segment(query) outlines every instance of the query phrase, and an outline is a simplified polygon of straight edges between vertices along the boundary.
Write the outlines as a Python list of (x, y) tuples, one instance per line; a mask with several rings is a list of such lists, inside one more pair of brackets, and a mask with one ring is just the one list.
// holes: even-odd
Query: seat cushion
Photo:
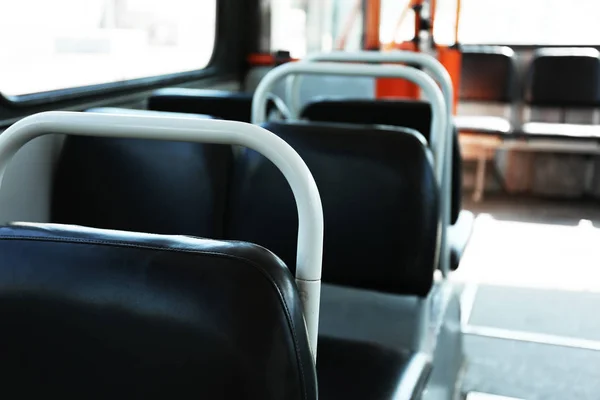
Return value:
[(319, 341), (319, 352), (317, 362), (317, 370), (319, 386), (319, 399), (324, 400), (330, 399), (365, 400), (419, 399), (427, 382), (431, 369), (431, 364), (427, 357), (419, 353), (403, 352), (378, 345), (364, 342), (336, 339), (320, 336)]
[(452, 270), (456, 270), (459, 266), (463, 255), (470, 240), (472, 233), (475, 220), (475, 215), (471, 212), (466, 210), (462, 210), (456, 223), (449, 228), (448, 236), (450, 249), (450, 265)]
[(54, 179), (51, 216), (53, 222), (88, 226), (100, 228), (167, 234), (184, 234), (222, 239), (227, 190), (232, 163), (232, 150), (230, 146), (184, 142), (74, 136), (67, 136), (59, 159)]
[(38, 397), (39, 393), (58, 398), (175, 398), (316, 399), (315, 371), (307, 340), (300, 300), (293, 278), (284, 264), (269, 251), (254, 245), (185, 237), (129, 233), (60, 225), (22, 224), (0, 228), (0, 315), (3, 322), (0, 337), (2, 344), (3, 393), (22, 398)]
[[(432, 155), (421, 135), (411, 130), (354, 125), (270, 123), (263, 126), (288, 142), (301, 156), (309, 168), (317, 184), (323, 205), (325, 230), (323, 268), (323, 280), (332, 283), (394, 293), (426, 295), (430, 290), (437, 259), (439, 226), (439, 194), (432, 164)], [(298, 220), (295, 202), (290, 188), (280, 171), (268, 159), (249, 150), (236, 155), (226, 238), (243, 240), (262, 245), (277, 253), (288, 265), (295, 265)]]
[(512, 125), (508, 119), (500, 117), (488, 116), (455, 116), (454, 120), (456, 127), (459, 132), (470, 133), (489, 134), (501, 136), (510, 135), (513, 131)]
[[(376, 124), (389, 125), (414, 129), (423, 135), (428, 142), (430, 140), (431, 116), (431, 108), (428, 103), (419, 101), (395, 100), (374, 100), (354, 99), (322, 98), (308, 104), (302, 112), (302, 117), (311, 121), (363, 124)], [(451, 211), (451, 223), (455, 222), (461, 209), (462, 197), (462, 161), (458, 136), (455, 132), (452, 139), (453, 152), (452, 159), (452, 188)]]
[(571, 124), (555, 123), (549, 123), (532, 122), (522, 125), (522, 132), (527, 138), (536, 139), (556, 139), (579, 140), (588, 140), (592, 139), (596, 140), (600, 139), (600, 126), (596, 125)]

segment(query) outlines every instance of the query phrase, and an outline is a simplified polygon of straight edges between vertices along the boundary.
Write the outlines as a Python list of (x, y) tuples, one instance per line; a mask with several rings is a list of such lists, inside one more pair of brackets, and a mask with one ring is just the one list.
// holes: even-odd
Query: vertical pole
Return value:
[(415, 44), (416, 50), (418, 53), (421, 48), (420, 44), (420, 40), (422, 28), (421, 21), (422, 23), (422, 11), (424, 0), (413, 0), (412, 5), (414, 11), (415, 21), (414, 25), (415, 27), (415, 31), (413, 40)]
[(431, 25), (430, 24), (431, 31), (432, 36), (434, 31), (435, 26), (435, 22), (437, 6), (437, 0), (430, 0), (430, 17)]
[(363, 50), (380, 50), (380, 36), (379, 34), (381, 18), (381, 0), (365, 0), (364, 5), (364, 31)]
[(457, 5), (455, 21), (455, 45), (457, 45), (458, 47), (459, 41), (459, 28), (460, 24), (461, 8), (462, 4), (461, 0), (455, 0), (457, 1)]

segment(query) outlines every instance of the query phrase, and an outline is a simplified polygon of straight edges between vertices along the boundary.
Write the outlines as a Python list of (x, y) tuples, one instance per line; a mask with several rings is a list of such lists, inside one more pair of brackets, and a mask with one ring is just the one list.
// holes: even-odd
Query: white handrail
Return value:
[[(361, 51), (355, 52), (335, 51), (337, 52), (319, 53), (311, 54), (304, 57), (301, 62), (314, 62), (318, 61), (333, 62), (395, 63), (406, 63), (415, 65), (425, 68), (440, 85), (443, 93), (446, 105), (446, 121), (447, 143), (445, 153), (445, 167), (442, 188), (442, 212), (443, 226), (441, 242), (441, 247), (444, 253), (441, 258), (440, 269), (446, 277), (449, 273), (450, 267), (450, 255), (447, 243), (447, 228), (450, 224), (451, 204), (452, 150), (453, 144), (450, 139), (454, 134), (453, 112), (454, 90), (450, 75), (443, 65), (435, 58), (427, 54), (408, 51), (375, 52), (371, 51)], [(286, 92), (290, 113), (293, 117), (298, 117), (300, 112), (300, 105), (299, 92), (301, 76), (294, 76), (286, 81)], [(432, 142), (435, 140), (432, 132)]]
[(272, 70), (263, 77), (255, 91), (252, 103), (252, 123), (257, 124), (265, 123), (267, 117), (266, 114), (267, 98), (277, 82), (285, 77), (299, 74), (312, 75), (372, 76), (408, 79), (421, 87), (432, 108), (431, 134), (432, 140), (432, 148), (435, 160), (435, 168), (438, 185), (442, 185), (444, 169), (444, 153), (446, 145), (446, 110), (442, 93), (436, 83), (425, 73), (410, 67), (402, 66), (388, 66), (353, 64), (325, 63), (313, 63), (297, 62), (282, 65)]
[(8, 163), (21, 147), (34, 138), (47, 134), (55, 133), (88, 136), (166, 140), (238, 145), (253, 149), (263, 154), (281, 170), (291, 187), (297, 203), (299, 223), (297, 250), (296, 280), (304, 306), (304, 312), (310, 343), (315, 358), (316, 356), (318, 331), (323, 240), (323, 214), (320, 196), (312, 175), (303, 160), (291, 146), (272, 133), (258, 126), (240, 122), (217, 120), (187, 119), (171, 117), (64, 112), (43, 112), (25, 118), (15, 123), (0, 135), (0, 186)]
[[(451, 78), (449, 74), (442, 64), (435, 58), (430, 55), (408, 51), (375, 52), (371, 51), (345, 52), (339, 51), (335, 52), (310, 54), (304, 57), (300, 62), (314, 62), (318, 61), (333, 62), (352, 62), (375, 63), (407, 63), (417, 65), (426, 68), (440, 85), (446, 102), (449, 119), (452, 115), (453, 93), (453, 87)], [(297, 117), (299, 112), (299, 96), (300, 76), (292, 78), (287, 82), (288, 86), (286, 91), (288, 96), (288, 103), (291, 109), (292, 114)]]

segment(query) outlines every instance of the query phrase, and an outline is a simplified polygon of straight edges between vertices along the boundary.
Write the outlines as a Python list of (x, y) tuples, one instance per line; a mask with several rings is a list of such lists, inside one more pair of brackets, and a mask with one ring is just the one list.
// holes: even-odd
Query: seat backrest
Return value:
[[(323, 204), (325, 230), (323, 268), (323, 281), (332, 283), (394, 293), (424, 295), (430, 291), (437, 257), (439, 226), (439, 197), (432, 162), (433, 158), (422, 136), (413, 130), (354, 125), (269, 123), (263, 126), (287, 141), (301, 156), (309, 168), (317, 184)], [(282, 174), (265, 158), (250, 149), (236, 155), (226, 234), (228, 238), (254, 242), (271, 249), (290, 265), (294, 266), (298, 224), (296, 208), (293, 195)]]
[[(536, 51), (530, 66), (525, 93), (526, 103), (531, 107), (529, 120), (544, 122), (586, 123), (593, 123), (593, 110), (600, 106), (600, 53), (595, 49), (544, 48)], [(562, 111), (556, 113), (556, 108)], [(574, 115), (569, 115), (571, 110)]]
[(162, 398), (317, 399), (315, 371), (303, 319), (301, 302), (292, 276), (283, 263), (269, 251), (255, 245), (200, 239), (99, 230), (72, 226), (25, 224), (0, 228), (0, 314), (3, 322), (0, 338), (4, 347), (0, 363), (3, 368), (3, 393), (25, 398), (37, 397), (41, 393), (58, 398)]
[(516, 64), (513, 50), (505, 46), (465, 46), (462, 50), (462, 61), (459, 97), (462, 102), (510, 103), (515, 99), (516, 91)]
[(85, 110), (86, 112), (90, 112), (107, 114), (132, 115), (158, 116), (163, 117), (189, 118), (206, 119), (214, 119), (216, 118), (209, 115), (203, 114), (181, 113), (173, 112), (157, 111), (142, 109), (136, 109), (116, 107), (96, 107)]
[(222, 238), (227, 189), (232, 163), (232, 151), (231, 146), (180, 142), (74, 136), (67, 136), (65, 140), (54, 179), (51, 214), (51, 221), (102, 228), (165, 234), (183, 234), (216, 238)]
[[(323, 98), (310, 103), (302, 110), (301, 117), (311, 121), (334, 122), (360, 124), (376, 124), (389, 125), (414, 129), (423, 135), (428, 142), (430, 140), (431, 120), (431, 108), (428, 103), (420, 101), (398, 100), (370, 100)], [(452, 164), (452, 189), (451, 212), (451, 224), (456, 221), (461, 210), (462, 196), (462, 160), (457, 136), (455, 133), (452, 140), (453, 149)]]
[(163, 111), (187, 113), (207, 114), (221, 119), (238, 121), (243, 122), (251, 122), (251, 116), (252, 94), (241, 92), (237, 92), (217, 90), (177, 88), (166, 88), (155, 91), (148, 99), (148, 109), (158, 111)]

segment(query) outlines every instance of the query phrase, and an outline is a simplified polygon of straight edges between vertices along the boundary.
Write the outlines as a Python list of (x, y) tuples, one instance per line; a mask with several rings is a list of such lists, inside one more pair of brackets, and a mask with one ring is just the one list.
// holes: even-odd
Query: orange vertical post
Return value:
[[(418, 86), (411, 82), (404, 79), (392, 78), (379, 78), (376, 82), (376, 98), (395, 98), (418, 99), (420, 91)], [(395, 49), (409, 51), (417, 51), (416, 43), (412, 41), (408, 41), (397, 45)]]
[(363, 47), (366, 50), (379, 50), (381, 45), (379, 32), (381, 19), (381, 0), (366, 0), (365, 9), (365, 27), (364, 31), (365, 33)]
[[(394, 98), (417, 99), (419, 98), (420, 91), (418, 86), (407, 80), (394, 78), (380, 78), (376, 80), (375, 95), (376, 98)], [(392, 48), (399, 50), (410, 51), (419, 51), (418, 47), (418, 43), (416, 40), (405, 42), (398, 44), (395, 43), (395, 36), (391, 39), (393, 44)], [(409, 0), (394, 30), (394, 36), (403, 21), (406, 17), (410, 9), (421, 4), (423, 0)], [(420, 24), (420, 20), (419, 25), (415, 28), (419, 30)]]

